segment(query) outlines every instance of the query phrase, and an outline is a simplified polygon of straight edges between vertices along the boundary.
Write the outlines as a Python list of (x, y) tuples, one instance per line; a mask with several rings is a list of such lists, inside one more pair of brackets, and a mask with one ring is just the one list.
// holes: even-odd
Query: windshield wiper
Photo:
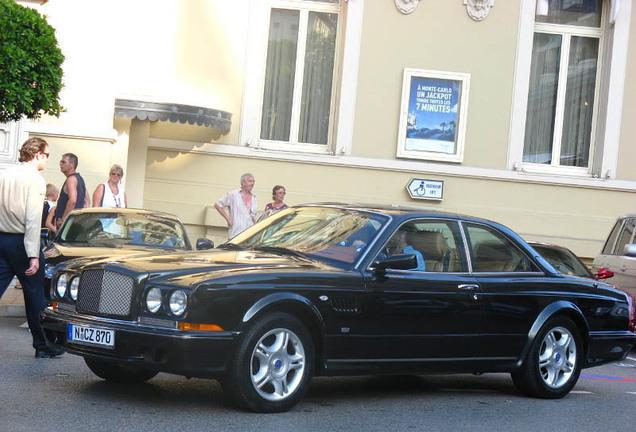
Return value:
[(244, 250), (246, 249), (242, 246), (237, 244), (231, 243), (227, 242), (229, 243), (224, 243), (218, 246), (217, 249), (236, 250)]
[(283, 247), (271, 246), (259, 246), (254, 248), (254, 250), (277, 253), (279, 254), (293, 256), (298, 257), (304, 259), (308, 259), (307, 255), (301, 252), (291, 249)]

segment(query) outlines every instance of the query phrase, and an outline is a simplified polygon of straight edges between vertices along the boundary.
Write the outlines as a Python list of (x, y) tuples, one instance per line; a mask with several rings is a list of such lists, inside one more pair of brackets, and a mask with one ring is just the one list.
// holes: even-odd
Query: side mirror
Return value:
[(600, 268), (596, 274), (594, 275), (596, 280), (608, 279), (614, 276), (614, 272), (606, 268)]
[(403, 270), (412, 269), (417, 267), (417, 257), (413, 254), (400, 254), (378, 259), (372, 264), (376, 272), (382, 274), (388, 269), (398, 269)]
[(626, 244), (624, 248), (623, 254), (628, 257), (636, 257), (636, 244)]
[(214, 249), (214, 242), (206, 238), (198, 238), (196, 242), (196, 250), (205, 250)]

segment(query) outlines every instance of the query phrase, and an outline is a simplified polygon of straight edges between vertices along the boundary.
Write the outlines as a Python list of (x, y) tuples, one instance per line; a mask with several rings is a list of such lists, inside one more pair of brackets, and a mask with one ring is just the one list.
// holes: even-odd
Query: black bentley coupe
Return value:
[(216, 250), (75, 263), (71, 262), (53, 278), (53, 304), (42, 313), (42, 322), (49, 343), (81, 356), (96, 375), (111, 382), (136, 383), (151, 379), (159, 372), (218, 379), (225, 391), (239, 407), (260, 412), (276, 412), (290, 409), (299, 401), (315, 375), (462, 373), (509, 372), (521, 393), (540, 398), (559, 398), (567, 395), (577, 382), (581, 369), (625, 358), (636, 341), (634, 330), (634, 308), (625, 294), (600, 281), (562, 275), (511, 230), (495, 222), (453, 214), (402, 207), (319, 204), (288, 208), (253, 226)]

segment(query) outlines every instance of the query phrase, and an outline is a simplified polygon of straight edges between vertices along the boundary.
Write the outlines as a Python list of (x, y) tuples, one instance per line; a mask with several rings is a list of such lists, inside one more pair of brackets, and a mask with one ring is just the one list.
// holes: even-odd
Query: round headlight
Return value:
[(69, 292), (70, 296), (73, 301), (77, 300), (80, 279), (79, 275), (71, 280)]
[(150, 312), (155, 313), (159, 310), (161, 306), (162, 300), (161, 290), (157, 288), (152, 288), (147, 292), (146, 299), (146, 304), (147, 308)]
[(68, 276), (66, 273), (62, 273), (57, 280), (56, 289), (57, 295), (61, 298), (63, 298), (66, 293), (66, 292), (68, 285)]
[(172, 313), (177, 316), (181, 316), (185, 312), (187, 305), (187, 296), (185, 292), (181, 290), (175, 290), (171, 295), (169, 301), (169, 306)]

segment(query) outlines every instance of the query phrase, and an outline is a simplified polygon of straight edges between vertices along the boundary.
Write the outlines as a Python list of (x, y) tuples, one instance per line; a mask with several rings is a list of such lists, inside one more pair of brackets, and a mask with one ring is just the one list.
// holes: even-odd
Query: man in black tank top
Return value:
[(84, 179), (76, 171), (78, 163), (78, 159), (76, 155), (72, 153), (65, 153), (59, 163), (60, 170), (67, 178), (62, 187), (57, 203), (55, 211), (55, 222), (58, 229), (67, 216), (73, 209), (84, 208), (87, 194)]

